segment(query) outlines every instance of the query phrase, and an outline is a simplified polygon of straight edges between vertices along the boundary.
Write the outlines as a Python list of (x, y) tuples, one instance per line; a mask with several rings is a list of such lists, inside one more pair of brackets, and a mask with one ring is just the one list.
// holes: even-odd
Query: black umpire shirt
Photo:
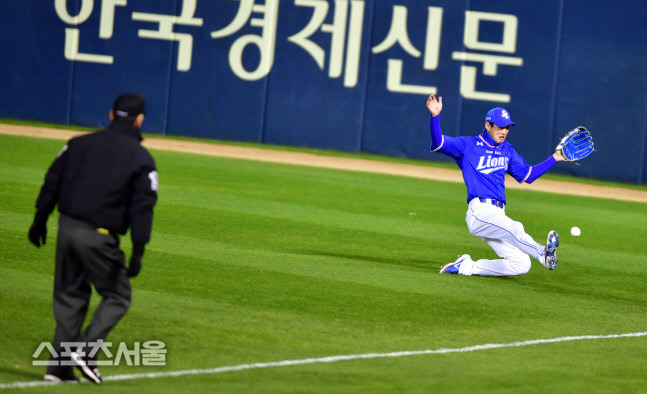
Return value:
[(58, 203), (60, 213), (88, 222), (98, 228), (105, 228), (116, 234), (125, 234), (129, 227), (133, 244), (145, 244), (149, 241), (152, 227), (153, 209), (157, 199), (157, 174), (154, 160), (147, 150), (140, 144), (142, 137), (139, 129), (131, 123), (115, 120), (104, 130), (73, 138), (65, 145), (48, 170), (36, 204), (37, 211), (50, 214)]

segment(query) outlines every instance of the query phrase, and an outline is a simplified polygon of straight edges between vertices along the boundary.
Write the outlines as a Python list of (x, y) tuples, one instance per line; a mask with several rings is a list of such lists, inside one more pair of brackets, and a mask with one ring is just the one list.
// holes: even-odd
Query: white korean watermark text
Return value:
[[(42, 342), (32, 356), (32, 365), (39, 366), (61, 365), (66, 366), (75, 364), (71, 359), (71, 353), (75, 352), (86, 360), (89, 366), (116, 366), (124, 364), (131, 366), (166, 366), (166, 356), (167, 350), (164, 342), (152, 340), (143, 343), (135, 342), (130, 345), (123, 341), (113, 346), (113, 342), (106, 342), (99, 340), (95, 342), (61, 342), (58, 352), (50, 342)], [(46, 349), (49, 353), (50, 358), (46, 360), (39, 359)]]

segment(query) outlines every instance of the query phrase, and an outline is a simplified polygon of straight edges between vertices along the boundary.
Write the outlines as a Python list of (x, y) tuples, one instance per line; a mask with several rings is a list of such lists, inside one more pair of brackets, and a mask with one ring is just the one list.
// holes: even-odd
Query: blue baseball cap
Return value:
[(502, 128), (509, 126), (509, 125), (516, 126), (516, 125), (511, 119), (508, 111), (504, 109), (499, 107), (495, 107), (488, 111), (484, 121), (493, 123)]

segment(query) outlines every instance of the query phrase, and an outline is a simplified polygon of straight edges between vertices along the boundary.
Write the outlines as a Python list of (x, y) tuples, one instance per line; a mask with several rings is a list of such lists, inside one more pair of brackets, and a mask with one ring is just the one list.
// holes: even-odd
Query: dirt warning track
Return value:
[[(261, 148), (236, 146), (204, 142), (185, 141), (148, 137), (143, 140), (143, 145), (150, 149), (172, 151), (213, 156), (296, 165), (395, 175), (434, 180), (463, 183), (462, 177), (459, 170), (439, 168), (400, 163), (395, 163), (364, 159), (338, 157), (299, 152), (284, 151)], [(647, 191), (616, 187), (591, 185), (543, 179), (539, 179), (532, 184), (519, 184), (511, 178), (507, 179), (506, 188), (538, 191), (569, 195), (573, 195), (647, 203)], [(42, 127), (25, 126), (0, 123), (0, 133), (30, 137), (67, 140), (84, 132)]]

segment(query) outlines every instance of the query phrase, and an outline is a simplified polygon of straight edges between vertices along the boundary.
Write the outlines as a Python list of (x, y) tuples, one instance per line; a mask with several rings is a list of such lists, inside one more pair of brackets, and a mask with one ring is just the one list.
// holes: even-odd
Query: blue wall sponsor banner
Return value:
[(555, 133), (559, 135), (561, 131), (577, 123), (586, 125), (594, 134), (596, 150), (581, 166), (564, 166), (563, 171), (576, 175), (646, 184), (647, 178), (642, 169), (645, 165), (645, 142), (646, 138), (645, 117), (647, 82), (647, 24), (637, 22), (647, 20), (647, 3), (637, 0), (628, 0), (621, 3), (597, 1), (594, 7), (580, 7), (577, 2), (566, 2), (564, 8), (564, 21), (562, 31), (562, 46), (559, 55), (559, 82), (556, 93)]
[(441, 116), (443, 131), (449, 135), (458, 133), (458, 115), (460, 111), (460, 98), (458, 92), (458, 84), (460, 77), (460, 63), (451, 60), (452, 50), (462, 50), (462, 22), (464, 9), (455, 1), (434, 2), (408, 1), (395, 4), (391, 2), (377, 2), (374, 13), (368, 83), (365, 127), (363, 131), (362, 149), (367, 152), (426, 159), (441, 157), (429, 153), (429, 114), (424, 105), (430, 93), (437, 93), (443, 97), (444, 108)]
[(0, 3), (0, 27), (1, 31), (0, 48), (2, 55), (0, 62), (0, 116), (25, 119), (35, 119), (58, 123), (69, 123), (70, 99), (70, 87), (73, 74), (74, 63), (65, 60), (63, 56), (64, 30), (51, 4), (44, 5), (38, 0), (25, 0), (23, 1), (5, 1)]
[(274, 144), (283, 144), (353, 151), (359, 151), (359, 132), (363, 126), (365, 99), (366, 66), (368, 62), (367, 37), (371, 27), (366, 22), (371, 10), (364, 1), (344, 1), (333, 4), (327, 2), (281, 1), (280, 15), (292, 23), (279, 23), (278, 27), (275, 63), (269, 77), (265, 123), (264, 142)]
[[(172, 63), (169, 68), (170, 78), (168, 89), (168, 127), (165, 132), (175, 135), (185, 135), (216, 139), (261, 142), (263, 135), (265, 110), (267, 103), (267, 77), (272, 64), (269, 42), (263, 58), (264, 64), (260, 66), (260, 52), (257, 46), (259, 36), (249, 37), (265, 29), (252, 26), (250, 21), (260, 14), (248, 7), (249, 2), (229, 1), (209, 1), (179, 2), (173, 15), (184, 15), (184, 23), (175, 25), (173, 30), (184, 34), (172, 43)], [(274, 25), (267, 25), (270, 29), (278, 23), (277, 19), (267, 22)], [(196, 9), (188, 8), (193, 3)]]
[[(167, 108), (169, 84), (169, 71), (175, 64), (172, 43), (167, 40), (149, 39), (142, 37), (147, 32), (160, 26), (160, 22), (149, 21), (130, 8), (144, 2), (116, 0), (108, 1), (80, 0), (81, 9), (76, 12), (70, 7), (63, 8), (63, 4), (73, 4), (73, 1), (54, 1), (62, 5), (54, 10), (66, 27), (60, 26), (56, 30), (64, 30), (65, 37), (64, 50), (72, 53), (68, 57), (74, 57), (81, 60), (70, 61), (74, 66), (70, 98), (71, 106), (70, 123), (92, 126), (99, 126), (107, 122), (107, 110), (111, 109), (113, 99), (122, 91), (134, 91), (146, 99), (148, 106), (146, 121), (149, 130), (166, 130)], [(148, 6), (150, 13), (175, 14), (175, 0), (159, 0)]]
[(423, 105), (431, 92), (443, 97), (442, 129), (448, 136), (474, 135), (482, 130), (486, 111), (495, 106), (507, 108), (516, 124), (508, 139), (530, 164), (538, 163), (550, 155), (565, 132), (581, 124), (592, 130), (598, 151), (578, 165), (559, 164), (553, 172), (636, 183), (647, 182), (647, 17), (647, 5), (639, 0), (616, 3), (577, 0), (527, 1), (472, 0), (468, 2), (399, 0), (394, 2), (350, 0), (74, 0), (0, 2), (3, 59), (0, 65), (0, 116), (99, 127), (107, 125), (107, 113), (116, 94), (132, 90), (147, 98), (146, 132), (319, 148), (446, 161), (444, 156), (429, 152), (428, 112)]

